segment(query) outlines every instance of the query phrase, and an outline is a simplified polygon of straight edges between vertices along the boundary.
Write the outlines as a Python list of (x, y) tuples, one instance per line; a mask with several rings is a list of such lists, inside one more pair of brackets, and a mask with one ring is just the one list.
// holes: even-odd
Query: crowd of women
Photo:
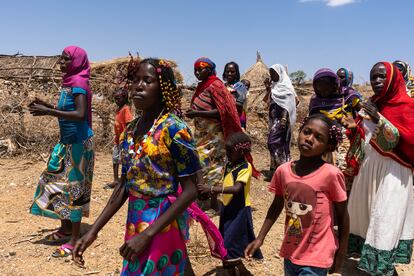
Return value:
[[(119, 251), (124, 260), (121, 275), (191, 275), (192, 271), (186, 248), (189, 237), (189, 222), (194, 219), (203, 227), (213, 256), (221, 259), (227, 275), (251, 275), (240, 259), (263, 259), (260, 247), (283, 208), (286, 212), (284, 239), (279, 253), (284, 259), (285, 275), (326, 275), (329, 271), (338, 272), (349, 253), (359, 258), (358, 268), (372, 275), (394, 275), (396, 263), (408, 264), (411, 259), (414, 235), (413, 173), (414, 163), (414, 100), (410, 97), (414, 84), (409, 65), (402, 61), (377, 63), (371, 68), (370, 77), (373, 94), (364, 98), (353, 87), (353, 73), (344, 67), (335, 72), (327, 68), (318, 69), (313, 78), (314, 94), (310, 100), (308, 117), (300, 124), (298, 140), (299, 159), (291, 161), (291, 138), (296, 121), (296, 109), (299, 99), (284, 66), (276, 64), (269, 68), (269, 77), (264, 83), (266, 94), (263, 100), (269, 107), (268, 147), (271, 157), (271, 181), (268, 189), (275, 195), (257, 239), (254, 234), (250, 195), (251, 177), (261, 177), (254, 165), (248, 133), (247, 101), (251, 82), (241, 79), (238, 64), (232, 61), (225, 65), (222, 80), (217, 77), (215, 63), (207, 58), (198, 58), (194, 64), (194, 74), (199, 81), (188, 111), (181, 110), (181, 94), (170, 65), (163, 59), (132, 60), (125, 75), (125, 85), (114, 93), (114, 99), (118, 106), (114, 155), (114, 190), (105, 207), (88, 232), (81, 236), (80, 227), (82, 217), (88, 216), (94, 164), (94, 152), (92, 124), (92, 92), (89, 86), (90, 67), (86, 52), (79, 47), (69, 46), (64, 49), (61, 56), (62, 85), (57, 106), (36, 98), (29, 106), (29, 112), (35, 116), (49, 115), (59, 118), (60, 140), (52, 150), (47, 166), (41, 174), (30, 213), (58, 219), (62, 222), (59, 229), (44, 238), (49, 241), (63, 244), (52, 253), (54, 257), (72, 256), (76, 264), (84, 265), (83, 253), (95, 240), (99, 232), (128, 199), (125, 240)], [(208, 207), (220, 212), (220, 220), (218, 228), (202, 210)], [(141, 115), (134, 119), (127, 107), (130, 98)], [(194, 129), (190, 130), (184, 119), (194, 120)], [(123, 167), (118, 178), (118, 161)]]

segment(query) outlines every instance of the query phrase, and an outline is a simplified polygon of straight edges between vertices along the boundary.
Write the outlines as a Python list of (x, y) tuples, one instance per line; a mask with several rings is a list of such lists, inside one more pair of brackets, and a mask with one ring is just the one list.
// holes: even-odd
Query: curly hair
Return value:
[(339, 144), (342, 143), (343, 136), (342, 132), (342, 128), (340, 124), (335, 120), (331, 120), (331, 119), (324, 115), (319, 113), (315, 113), (307, 117), (305, 117), (299, 129), (300, 133), (304, 127), (309, 121), (314, 120), (320, 120), (326, 124), (328, 128), (329, 132), (328, 136), (329, 136), (328, 144), (333, 146), (336, 149)]
[(140, 65), (145, 63), (152, 65), (155, 69), (157, 75), (162, 97), (162, 103), (164, 107), (167, 112), (173, 112), (177, 115), (181, 117), (182, 116), (181, 105), (181, 91), (177, 85), (173, 70), (170, 64), (166, 60), (154, 58), (147, 58), (138, 62), (131, 59), (127, 69), (127, 76), (129, 84), (131, 83), (134, 75), (138, 70)]

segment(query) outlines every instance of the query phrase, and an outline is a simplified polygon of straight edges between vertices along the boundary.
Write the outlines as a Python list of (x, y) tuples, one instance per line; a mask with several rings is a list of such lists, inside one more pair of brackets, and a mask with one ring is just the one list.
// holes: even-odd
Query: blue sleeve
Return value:
[(82, 89), (84, 88), (76, 87), (72, 87), (72, 94), (82, 94), (86, 95), (87, 94), (86, 90)]
[(201, 166), (196, 146), (189, 129), (184, 123), (178, 123), (169, 127), (169, 131), (171, 139), (172, 139), (170, 147), (171, 154), (175, 164), (178, 177), (183, 177), (195, 174), (197, 171), (201, 170)]

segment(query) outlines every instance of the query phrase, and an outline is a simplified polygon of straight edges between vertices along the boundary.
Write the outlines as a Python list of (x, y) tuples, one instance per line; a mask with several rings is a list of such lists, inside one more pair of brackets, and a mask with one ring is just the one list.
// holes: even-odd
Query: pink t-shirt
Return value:
[(269, 186), (269, 190), (277, 195), (284, 197), (285, 203), (286, 218), (285, 223), (285, 236), (280, 251), (280, 256), (289, 260), (296, 265), (311, 266), (322, 268), (328, 268), (332, 266), (334, 258), (335, 252), (338, 246), (338, 242), (334, 233), (333, 224), (333, 202), (341, 202), (347, 200), (344, 177), (341, 171), (333, 165), (326, 163), (317, 170), (305, 176), (301, 177), (293, 173), (291, 168), (292, 162), (287, 162), (279, 167), (276, 171)]

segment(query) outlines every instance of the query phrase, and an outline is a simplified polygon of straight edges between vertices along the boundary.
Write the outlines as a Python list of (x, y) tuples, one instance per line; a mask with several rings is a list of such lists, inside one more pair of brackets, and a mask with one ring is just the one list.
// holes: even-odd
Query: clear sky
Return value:
[(376, 61), (402, 59), (414, 64), (414, 37), (412, 33), (414, 25), (414, 0), (254, 0), (212, 0), (208, 1), (172, 0), (133, 1), (75, 0), (69, 1), (47, 0), (36, 1), (2, 0), (0, 22), (1, 41), (0, 54), (13, 54), (18, 51), (28, 55), (46, 55), (59, 54), (66, 45), (77, 45), (83, 47), (88, 53), (91, 61), (99, 61), (127, 55), (129, 51), (138, 52), (145, 57), (162, 57), (176, 60), (188, 84), (195, 81), (192, 68), (194, 60), (201, 56), (207, 56), (216, 62), (220, 76), (225, 62), (236, 61), (243, 72), (256, 62), (256, 49), (260, 51), (265, 63), (269, 65), (276, 63), (287, 64), (290, 72), (302, 69), (310, 76), (320, 67), (329, 67), (335, 70), (343, 66), (352, 69), (358, 82), (368, 79), (370, 69)]

